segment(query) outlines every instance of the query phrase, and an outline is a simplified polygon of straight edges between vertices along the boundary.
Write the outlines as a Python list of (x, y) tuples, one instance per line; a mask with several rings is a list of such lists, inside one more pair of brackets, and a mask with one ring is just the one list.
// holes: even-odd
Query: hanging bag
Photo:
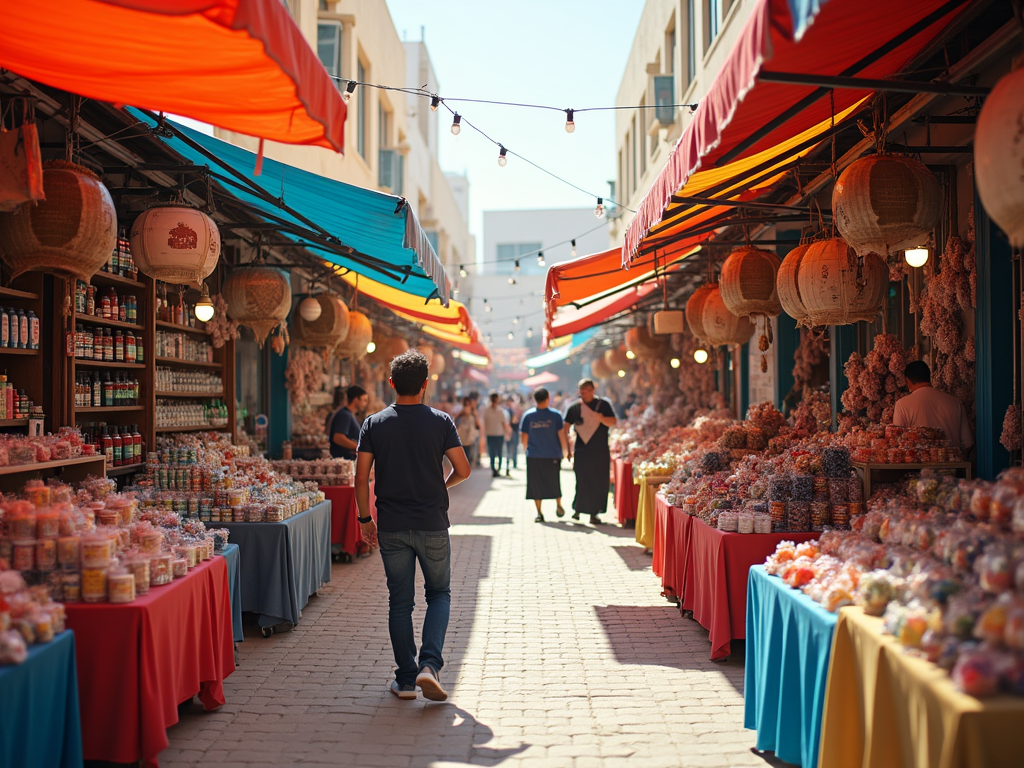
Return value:
[(28, 111), (26, 107), (25, 118), (21, 126), (12, 130), (6, 130), (4, 123), (0, 121), (0, 211), (11, 212), (26, 202), (36, 202), (45, 199), (43, 184), (43, 173), (37, 128), (34, 122), (28, 118)]

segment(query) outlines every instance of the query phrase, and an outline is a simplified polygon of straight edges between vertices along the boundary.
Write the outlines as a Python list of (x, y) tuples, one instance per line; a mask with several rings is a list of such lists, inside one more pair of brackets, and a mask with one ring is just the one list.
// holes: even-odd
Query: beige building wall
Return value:
[[(617, 106), (656, 105), (655, 77), (672, 76), (672, 104), (697, 103), (708, 90), (726, 59), (756, 0), (647, 0), (638, 26), (616, 98)], [(660, 123), (654, 109), (627, 109), (616, 112), (616, 199), (635, 211), (657, 177), (691, 116), (689, 108), (677, 108), (671, 121)], [(609, 230), (613, 245), (620, 245), (632, 214), (620, 207), (609, 210), (611, 221)]]

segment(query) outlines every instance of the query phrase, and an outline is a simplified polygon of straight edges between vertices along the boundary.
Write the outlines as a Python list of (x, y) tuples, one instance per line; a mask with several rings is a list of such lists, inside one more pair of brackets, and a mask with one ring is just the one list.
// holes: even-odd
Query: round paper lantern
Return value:
[(625, 336), (625, 343), (626, 349), (634, 354), (636, 358), (644, 360), (657, 359), (663, 357), (668, 348), (668, 338), (659, 339), (651, 335), (646, 326), (638, 326), (628, 330)]
[(429, 366), (432, 365), (435, 354), (434, 348), (430, 345), (424, 344), (416, 346), (416, 350), (426, 358)]
[(373, 339), (373, 332), (370, 320), (361, 312), (353, 310), (348, 312), (349, 326), (347, 337), (336, 347), (336, 355), (341, 358), (362, 359), (367, 353), (367, 346)]
[(891, 253), (924, 244), (937, 224), (940, 210), (940, 190), (937, 180), (924, 164), (912, 158), (889, 155), (876, 155), (858, 159), (842, 172), (834, 186), (832, 200), (834, 222), (841, 235), (859, 255), (874, 253), (885, 256)]
[(446, 368), (446, 358), (444, 354), (434, 354), (429, 366), (429, 370), (431, 374), (439, 375), (443, 374)]
[(318, 319), (322, 311), (320, 304), (314, 296), (308, 296), (301, 301), (298, 307), (299, 315), (303, 321), (312, 322)]
[(379, 336), (375, 339), (376, 349), (367, 355), (368, 361), (375, 364), (382, 364), (389, 365), (394, 358), (406, 352), (409, 348), (407, 342), (400, 337), (384, 335), (386, 336)]
[(131, 253), (141, 273), (168, 283), (198, 287), (216, 269), (221, 247), (219, 231), (214, 221), (203, 212), (183, 204), (164, 204), (146, 210), (135, 219), (130, 232)]
[(1019, 67), (1000, 79), (986, 99), (978, 117), (974, 137), (975, 181), (983, 207), (992, 219), (1007, 235), (1013, 248), (1024, 248), (1024, 143), (1021, 139), (1021, 128), (1024, 124), (1024, 67)]
[(732, 252), (724, 262), (719, 280), (721, 296), (727, 308), (734, 314), (741, 317), (759, 316), (772, 317), (777, 316), (782, 310), (776, 287), (776, 277), (780, 263), (778, 256), (769, 251), (752, 247), (745, 247)]
[(606, 363), (613, 374), (620, 370), (627, 368), (629, 364), (629, 360), (626, 354), (626, 350), (624, 346), (620, 346), (606, 351), (604, 357)]
[(346, 305), (338, 295), (331, 293), (326, 293), (315, 297), (311, 297), (303, 301), (315, 301), (319, 309), (316, 319), (307, 322), (300, 313), (292, 319), (292, 334), (300, 345), (304, 347), (333, 349), (345, 339), (349, 332), (350, 314)]
[(269, 333), (286, 319), (291, 308), (291, 290), (287, 277), (280, 270), (265, 266), (239, 268), (231, 272), (225, 281), (222, 292), (228, 307), (228, 316), (237, 323), (251, 328), (260, 347)]
[(811, 244), (807, 243), (798, 246), (785, 256), (779, 267), (776, 280), (777, 290), (782, 309), (799, 324), (803, 324), (807, 317), (807, 310), (800, 295), (797, 277), (801, 262)]
[(30, 270), (45, 272), (71, 280), (80, 279), (86, 282), (108, 261), (117, 243), (117, 224), (115, 207), (108, 191), (95, 174), (86, 168), (65, 161), (50, 161), (44, 164), (43, 182), (46, 200), (22, 205), (12, 213), (0, 213), (0, 253), (9, 270), (8, 278), (14, 278)]
[(754, 326), (748, 318), (738, 316), (729, 311), (723, 300), (720, 289), (716, 286), (707, 296), (704, 302), (702, 324), (706, 334), (705, 340), (714, 346), (729, 345), (742, 345), (750, 339), (754, 331)]
[(797, 277), (799, 293), (807, 312), (806, 324), (810, 326), (844, 325), (859, 321), (872, 322), (880, 310), (888, 287), (889, 273), (885, 260), (872, 252), (860, 258), (843, 239), (835, 238), (811, 244), (801, 260)]
[(598, 355), (591, 363), (591, 375), (595, 378), (605, 380), (612, 377), (614, 374), (606, 362), (603, 355)]
[(707, 283), (696, 289), (688, 300), (685, 309), (686, 320), (692, 334), (699, 340), (706, 340), (707, 336), (703, 324), (703, 314), (704, 304), (708, 296), (719, 288), (717, 283)]

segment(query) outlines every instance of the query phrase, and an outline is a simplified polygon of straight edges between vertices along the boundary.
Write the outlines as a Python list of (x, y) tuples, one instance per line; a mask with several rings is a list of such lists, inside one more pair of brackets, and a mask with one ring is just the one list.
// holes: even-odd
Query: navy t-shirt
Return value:
[(424, 405), (393, 405), (366, 418), (359, 434), (358, 453), (373, 453), (376, 473), (375, 488), (378, 530), (389, 532), (408, 530), (441, 531), (450, 528), (448, 516), (449, 499), (442, 460), (448, 450), (462, 447), (455, 425), (447, 414)]
[(356, 460), (356, 451), (345, 448), (335, 443), (333, 438), (335, 434), (340, 433), (357, 443), (360, 435), (360, 426), (352, 411), (346, 407), (341, 407), (333, 418), (330, 430), (330, 449), (332, 457)]
[(555, 459), (561, 459), (563, 455), (559, 434), (563, 424), (562, 416), (558, 411), (548, 408), (540, 409), (532, 408), (524, 414), (520, 427), (521, 433), (528, 435), (526, 454), (527, 458)]

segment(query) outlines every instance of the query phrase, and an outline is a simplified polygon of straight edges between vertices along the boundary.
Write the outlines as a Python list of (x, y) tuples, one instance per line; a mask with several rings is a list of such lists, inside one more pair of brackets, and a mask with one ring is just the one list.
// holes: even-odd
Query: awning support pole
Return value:
[(823, 88), (834, 88), (918, 94), (929, 93), (940, 95), (973, 97), (978, 96), (988, 96), (990, 88), (939, 82), (917, 82), (824, 75), (817, 75), (763, 70), (757, 76), (759, 81), (795, 85), (817, 86)]

